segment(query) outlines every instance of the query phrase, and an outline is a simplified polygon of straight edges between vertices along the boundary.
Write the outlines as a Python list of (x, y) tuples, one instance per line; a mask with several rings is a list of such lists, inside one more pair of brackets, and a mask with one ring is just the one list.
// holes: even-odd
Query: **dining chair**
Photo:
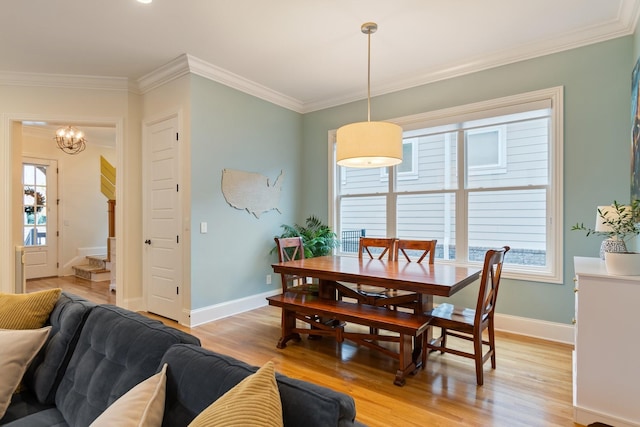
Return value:
[[(305, 258), (303, 242), (301, 237), (296, 237), (282, 238), (274, 237), (280, 262), (303, 259)], [(291, 292), (304, 293), (318, 295), (318, 285), (313, 283), (305, 277), (295, 275), (281, 274), (282, 288), (283, 292)]]
[[(437, 240), (423, 240), (397, 239), (395, 247), (395, 253), (394, 257), (396, 261), (403, 261), (429, 264), (433, 265), (435, 258), (435, 252)], [(421, 305), (417, 294), (413, 292), (389, 289), (387, 292), (387, 302), (394, 305), (409, 308), (417, 311)]]
[[(392, 238), (359, 237), (358, 259), (372, 259), (393, 261), (395, 253), (395, 243), (396, 239)], [(364, 304), (375, 305), (376, 300), (384, 297), (384, 293), (387, 288), (370, 285), (346, 283), (342, 283), (338, 290), (338, 298), (342, 299), (346, 297), (354, 299), (359, 303)]]
[[(423, 340), (422, 363), (423, 370), (426, 365), (427, 354), (431, 350), (450, 353), (460, 356), (474, 359), (475, 363), (477, 385), (483, 385), (483, 365), (490, 358), (492, 369), (496, 369), (496, 362), (494, 328), (494, 315), (501, 275), (505, 255), (510, 249), (509, 245), (502, 248), (488, 250), (485, 255), (484, 264), (480, 281), (476, 309), (457, 307), (448, 303), (443, 303), (425, 314), (430, 317), (429, 326), (439, 327), (442, 333), (439, 337), (429, 341), (426, 333), (422, 334)], [(473, 352), (467, 352), (447, 347), (447, 336), (452, 336), (473, 342)], [(485, 329), (488, 330), (488, 340), (484, 340), (482, 334)], [(487, 352), (483, 354), (483, 345), (489, 347)]]

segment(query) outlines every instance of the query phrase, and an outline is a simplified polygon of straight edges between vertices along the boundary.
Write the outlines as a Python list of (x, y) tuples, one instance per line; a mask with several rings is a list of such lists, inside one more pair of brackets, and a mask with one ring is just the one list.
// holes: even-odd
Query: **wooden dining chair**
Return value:
[[(457, 307), (448, 303), (443, 303), (425, 314), (430, 317), (429, 326), (441, 327), (441, 336), (429, 342), (426, 333), (422, 334), (423, 340), (422, 365), (424, 370), (429, 349), (474, 359), (475, 363), (477, 385), (483, 385), (483, 365), (490, 357), (492, 369), (496, 369), (496, 362), (494, 328), (494, 315), (504, 257), (509, 250), (509, 245), (499, 249), (493, 249), (486, 252), (480, 283), (477, 302), (475, 310), (467, 308)], [(473, 342), (473, 352), (467, 352), (447, 347), (447, 336), (452, 336)], [(482, 334), (485, 329), (488, 330), (488, 340), (483, 340)], [(483, 354), (483, 345), (490, 347), (487, 352)]]
[[(274, 238), (277, 248), (279, 262), (291, 261), (305, 258), (303, 242), (301, 237), (280, 238), (276, 237)], [(318, 295), (318, 285), (313, 283), (305, 277), (295, 275), (281, 274), (282, 288), (283, 293), (290, 292), (304, 293)]]
[[(420, 240), (400, 239), (396, 241), (394, 257), (396, 261), (403, 261), (430, 264), (434, 264), (437, 240)], [(417, 294), (412, 292), (406, 291), (389, 289), (387, 292), (387, 301), (391, 304), (408, 308), (418, 311), (420, 307), (420, 302)]]
[[(358, 255), (359, 259), (373, 259), (393, 261), (395, 253), (395, 243), (396, 239), (390, 238), (360, 237), (359, 244)], [(365, 304), (374, 305), (377, 299), (384, 297), (385, 288), (371, 285), (346, 283), (342, 283), (338, 290), (338, 298), (342, 299), (346, 297), (354, 299), (359, 303)]]

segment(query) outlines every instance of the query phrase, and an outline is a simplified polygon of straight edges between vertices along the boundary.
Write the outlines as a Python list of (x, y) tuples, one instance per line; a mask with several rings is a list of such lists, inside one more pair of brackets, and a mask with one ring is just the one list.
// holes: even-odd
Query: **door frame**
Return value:
[[(183, 325), (190, 326), (190, 278), (191, 270), (189, 260), (189, 251), (191, 239), (189, 213), (186, 209), (185, 200), (189, 200), (189, 181), (185, 175), (184, 159), (188, 158), (187, 141), (183, 125), (183, 113), (182, 108), (168, 109), (161, 113), (149, 116), (142, 119), (142, 205), (142, 236), (148, 236), (149, 232), (148, 223), (146, 216), (149, 209), (149, 201), (146, 195), (146, 185), (150, 180), (151, 174), (147, 163), (150, 153), (150, 145), (149, 128), (156, 124), (169, 119), (176, 118), (178, 130), (180, 137), (177, 148), (178, 154), (178, 173), (180, 190), (178, 194), (178, 217), (181, 243), (178, 248), (181, 260), (180, 276), (181, 288), (178, 298), (178, 303), (180, 311), (178, 322)], [(146, 310), (150, 287), (150, 282), (148, 253), (143, 248), (142, 261), (142, 275), (143, 299)]]
[[(124, 201), (124, 190), (131, 179), (122, 166), (124, 162), (124, 117), (110, 117), (62, 116), (47, 114), (2, 114), (0, 122), (0, 200), (6, 206), (16, 206), (20, 196), (17, 183), (21, 181), (21, 173), (15, 169), (22, 169), (22, 138), (14, 135), (14, 128), (24, 121), (66, 122), (73, 123), (79, 126), (114, 126), (116, 139), (116, 167), (121, 170), (119, 183), (116, 187), (116, 199)], [(14, 213), (14, 209), (0, 209), (0, 235), (10, 236), (0, 240), (0, 292), (14, 293), (15, 272), (14, 247), (21, 244), (17, 231), (23, 219)], [(116, 292), (116, 305), (125, 307), (126, 284), (124, 273), (126, 266), (126, 257), (119, 256), (116, 272), (116, 282), (119, 286), (120, 292)], [(124, 214), (123, 203), (116, 203), (116, 236), (123, 236), (123, 224)], [(124, 238), (116, 239), (116, 252), (122, 255), (125, 245)]]

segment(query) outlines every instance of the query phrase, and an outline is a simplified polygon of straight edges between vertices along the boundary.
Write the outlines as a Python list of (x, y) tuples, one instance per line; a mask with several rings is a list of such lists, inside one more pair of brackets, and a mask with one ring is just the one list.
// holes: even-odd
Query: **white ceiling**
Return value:
[(367, 65), (367, 37), (360, 32), (361, 23), (376, 21), (380, 29), (372, 37), (372, 96), (549, 53), (632, 34), (638, 17), (640, 0), (539, 0), (531, 1), (495, 0), (157, 0), (147, 5), (131, 0), (0, 0), (0, 73), (36, 73), (125, 77), (133, 82), (183, 54), (188, 54), (295, 101), (299, 111), (309, 111), (366, 97)]

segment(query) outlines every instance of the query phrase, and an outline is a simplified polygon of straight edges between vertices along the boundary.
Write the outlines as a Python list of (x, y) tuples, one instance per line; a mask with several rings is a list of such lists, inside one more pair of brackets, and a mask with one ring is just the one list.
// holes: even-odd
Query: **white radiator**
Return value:
[(15, 293), (25, 293), (25, 282), (26, 284), (25, 275), (24, 252), (24, 246), (15, 246)]

